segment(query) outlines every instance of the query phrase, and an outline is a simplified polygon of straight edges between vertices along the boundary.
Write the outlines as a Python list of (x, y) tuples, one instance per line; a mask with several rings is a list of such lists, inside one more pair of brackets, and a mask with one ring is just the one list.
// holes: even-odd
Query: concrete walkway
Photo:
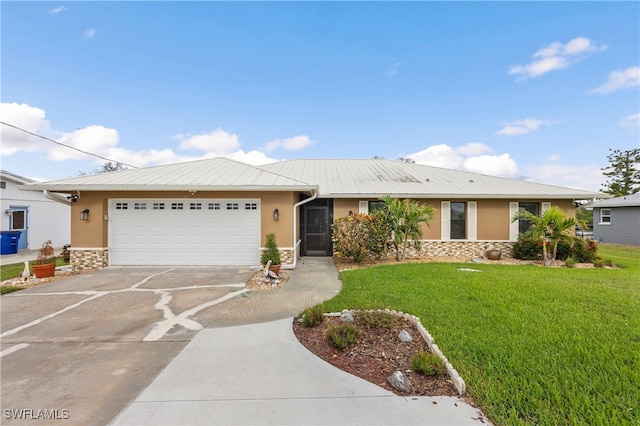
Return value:
[(341, 284), (331, 258), (303, 258), (286, 286), (277, 291), (261, 293), (246, 299), (237, 298), (225, 311), (226, 322), (220, 318), (208, 328), (203, 329), (136, 399), (113, 421), (114, 425), (151, 424), (183, 425), (212, 424), (252, 424), (305, 425), (318, 424), (349, 425), (364, 424), (479, 425), (477, 410), (455, 397), (401, 397), (334, 367), (313, 355), (297, 341), (291, 327), (292, 318), (305, 308), (332, 297), (339, 291)]

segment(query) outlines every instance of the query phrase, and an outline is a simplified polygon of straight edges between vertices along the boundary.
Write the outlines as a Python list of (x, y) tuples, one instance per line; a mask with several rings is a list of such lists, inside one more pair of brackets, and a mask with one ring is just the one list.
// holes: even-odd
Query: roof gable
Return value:
[(25, 185), (23, 189), (40, 190), (44, 189), (61, 191), (66, 190), (81, 190), (94, 191), (123, 190), (127, 191), (136, 190), (156, 191), (179, 190), (305, 190), (315, 189), (315, 185), (311, 185), (304, 182), (256, 167), (225, 158), (216, 158), (143, 168), (101, 173), (48, 182)]

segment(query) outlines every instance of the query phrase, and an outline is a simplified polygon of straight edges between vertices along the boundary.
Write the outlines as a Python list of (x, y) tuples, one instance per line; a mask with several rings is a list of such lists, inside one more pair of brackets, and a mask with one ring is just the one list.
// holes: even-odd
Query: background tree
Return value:
[(640, 191), (640, 148), (628, 150), (613, 150), (609, 149), (610, 153), (607, 157), (610, 164), (607, 167), (600, 169), (604, 171), (603, 175), (607, 177), (606, 183), (602, 185), (604, 192), (615, 196), (621, 196), (633, 194)]
[[(103, 163), (102, 168), (93, 170), (92, 174), (96, 174), (110, 172), (124, 170), (129, 169), (121, 163), (117, 162), (108, 161), (108, 162)], [(89, 174), (88, 172), (80, 171), (79, 174), (81, 176), (85, 176)]]
[(583, 206), (579, 206), (581, 207), (576, 208), (576, 220), (583, 230), (593, 230), (593, 212), (588, 210)]

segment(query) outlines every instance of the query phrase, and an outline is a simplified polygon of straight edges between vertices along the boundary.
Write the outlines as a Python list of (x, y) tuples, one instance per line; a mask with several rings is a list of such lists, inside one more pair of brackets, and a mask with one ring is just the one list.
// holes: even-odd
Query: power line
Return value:
[(80, 149), (54, 140), (49, 138), (29, 131), (14, 125), (7, 123), (1, 120), (0, 123), (7, 126), (23, 132), (28, 134), (54, 143), (61, 146), (75, 150), (84, 154), (96, 157), (110, 162), (122, 164), (122, 165), (136, 169), (137, 167), (129, 164), (114, 160), (95, 154), (85, 151)]

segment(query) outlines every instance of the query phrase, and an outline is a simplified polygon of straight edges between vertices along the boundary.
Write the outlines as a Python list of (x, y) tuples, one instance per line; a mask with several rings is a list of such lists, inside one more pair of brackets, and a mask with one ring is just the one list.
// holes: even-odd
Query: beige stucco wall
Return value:
[[(279, 247), (293, 247), (293, 206), (299, 197), (298, 192), (198, 192), (192, 196), (187, 192), (142, 192), (86, 192), (81, 192), (79, 201), (71, 205), (71, 246), (81, 248), (108, 247), (108, 220), (104, 220), (108, 213), (108, 199), (184, 199), (188, 201), (200, 199), (223, 198), (261, 199), (261, 222), (262, 244), (264, 244), (264, 236), (269, 233), (275, 233)], [(90, 209), (89, 220), (85, 221), (80, 220), (80, 212), (85, 209)], [(279, 221), (273, 221), (273, 212), (276, 207), (279, 211)]]
[[(548, 200), (544, 199), (538, 200), (504, 199), (497, 200), (493, 199), (427, 199), (419, 201), (434, 208), (434, 215), (428, 226), (423, 225), (423, 240), (441, 240), (441, 201), (461, 202), (477, 201), (477, 240), (509, 240), (509, 235), (510, 216), (509, 207), (510, 202), (548, 202), (563, 209), (568, 217), (575, 217), (575, 207), (572, 200)], [(334, 218), (345, 216), (352, 210), (356, 214), (359, 210), (359, 201), (377, 201), (377, 199), (334, 199)]]

